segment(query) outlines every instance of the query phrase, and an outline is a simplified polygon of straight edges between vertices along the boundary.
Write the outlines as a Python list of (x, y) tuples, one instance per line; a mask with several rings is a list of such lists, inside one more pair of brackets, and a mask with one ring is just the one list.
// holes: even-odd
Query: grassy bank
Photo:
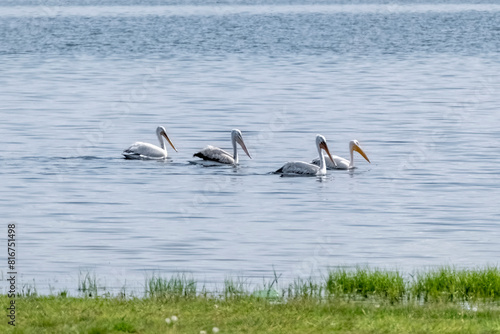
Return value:
[[(421, 306), (415, 304), (407, 305), (398, 304), (333, 301), (322, 303), (309, 299), (289, 301), (283, 304), (275, 304), (251, 297), (226, 300), (216, 300), (201, 298), (170, 300), (150, 299), (138, 299), (122, 300), (115, 298), (94, 299), (82, 298), (39, 297), (19, 299), (17, 333), (199, 333), (204, 330), (209, 334), (215, 326), (223, 333), (331, 333), (335, 332), (352, 333), (493, 333), (500, 332), (500, 310), (496, 307), (479, 307), (478, 311), (467, 310), (456, 304), (428, 304)], [(0, 326), (0, 332), (9, 334), (5, 319)], [(167, 324), (165, 319), (174, 316), (178, 317), (178, 321)], [(2, 297), (2, 305), (8, 304), (6, 298)]]
[[(476, 333), (500, 333), (500, 271), (494, 267), (481, 269), (463, 270), (444, 268), (408, 275), (393, 271), (360, 268), (353, 270), (334, 269), (322, 280), (298, 280), (284, 287), (279, 286), (278, 278), (250, 291), (241, 280), (227, 280), (220, 291), (207, 291), (191, 278), (181, 275), (169, 278), (153, 277), (147, 279), (144, 293), (141, 297), (103, 295), (98, 292), (95, 277), (86, 275), (80, 282), (80, 297), (70, 297), (65, 291), (55, 296), (37, 296), (33, 294), (17, 297), (17, 325), (14, 330), (5, 319), (0, 325), (0, 333), (200, 333), (201, 331), (227, 333)], [(8, 296), (0, 296), (1, 304), (7, 306), (9, 302)]]

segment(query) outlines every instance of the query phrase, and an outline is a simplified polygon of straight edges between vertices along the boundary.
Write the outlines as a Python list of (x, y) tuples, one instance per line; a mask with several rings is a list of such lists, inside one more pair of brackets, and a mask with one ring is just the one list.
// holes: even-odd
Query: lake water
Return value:
[[(131, 1), (116, 7), (114, 2), (24, 2), (22, 7), (5, 0), (0, 5), (0, 201), (5, 245), (8, 222), (17, 224), (19, 285), (35, 283), (39, 292), (76, 289), (80, 272), (94, 272), (106, 289), (118, 289), (124, 285), (140, 289), (146, 276), (155, 273), (167, 276), (179, 272), (190, 273), (201, 282), (219, 283), (229, 276), (241, 276), (257, 283), (276, 272), (285, 280), (319, 275), (329, 267), (366, 265), (410, 271), (441, 265), (469, 266), (498, 264), (500, 232), (500, 6), (475, 1), (468, 3), (375, 2), (348, 5), (333, 2), (248, 5), (234, 2), (201, 6), (196, 1), (178, 6), (139, 5)], [(332, 153), (348, 157), (348, 140), (359, 139), (372, 164), (355, 155), (357, 170), (331, 172), (324, 178), (283, 178), (269, 173), (291, 160), (308, 161), (316, 157), (315, 134), (326, 135)], [(230, 129), (240, 128), (253, 159), (241, 155), (239, 167), (207, 167), (189, 164), (193, 154), (209, 143), (230, 150)], [(134, 141), (157, 143), (155, 128), (163, 124), (179, 152), (169, 149), (169, 162), (123, 160), (120, 153)], [(5, 251), (0, 256), (2, 274), (7, 272)]]

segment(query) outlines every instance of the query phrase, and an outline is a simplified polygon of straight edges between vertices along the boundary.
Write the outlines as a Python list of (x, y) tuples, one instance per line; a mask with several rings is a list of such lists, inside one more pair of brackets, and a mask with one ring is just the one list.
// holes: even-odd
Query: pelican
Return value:
[[(350, 161), (341, 157), (333, 155), (329, 157), (332, 160), (326, 159), (326, 165), (328, 169), (350, 169), (355, 168), (354, 165), (353, 152), (356, 151), (364, 158), (370, 163), (370, 161), (362, 149), (358, 141), (356, 140), (351, 140), (349, 143), (350, 157)], [(316, 165), (320, 165), (320, 160), (321, 159), (317, 158), (312, 161), (312, 164)], [(335, 162), (335, 167), (334, 165)]]
[(241, 131), (237, 129), (233, 129), (231, 132), (231, 138), (233, 149), (233, 155), (217, 147), (209, 145), (199, 152), (195, 153), (192, 157), (198, 157), (206, 161), (211, 161), (223, 164), (228, 164), (237, 165), (239, 160), (238, 159), (238, 155), (237, 148), (236, 144), (238, 143), (251, 160), (252, 158), (247, 149), (243, 140)]
[(157, 126), (156, 133), (161, 147), (159, 147), (149, 143), (139, 142), (134, 143), (128, 148), (123, 151), (122, 155), (124, 155), (125, 159), (163, 159), (167, 158), (167, 152), (165, 143), (163, 139), (163, 136), (177, 153), (177, 151), (173, 144), (168, 137), (165, 128), (162, 126)]
[(325, 137), (318, 134), (316, 137), (316, 144), (320, 158), (319, 161), (319, 167), (313, 164), (308, 163), (300, 161), (298, 162), (288, 162), (274, 173), (280, 173), (283, 175), (303, 175), (318, 176), (322, 176), (326, 175), (326, 169), (325, 158), (322, 151), (324, 149), (331, 159), (331, 155), (328, 148)]

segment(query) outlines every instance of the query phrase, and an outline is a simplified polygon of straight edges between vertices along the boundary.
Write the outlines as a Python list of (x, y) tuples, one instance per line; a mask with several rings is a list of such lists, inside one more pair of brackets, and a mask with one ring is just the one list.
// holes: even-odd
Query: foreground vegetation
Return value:
[[(285, 287), (278, 287), (278, 277), (251, 292), (242, 280), (227, 280), (220, 291), (209, 291), (200, 286), (191, 278), (181, 275), (170, 278), (152, 277), (147, 279), (143, 296), (135, 297), (128, 295), (110, 296), (100, 292), (97, 286), (95, 276), (86, 275), (79, 282), (80, 297), (70, 297), (65, 291), (56, 296), (38, 296), (31, 290), (23, 296), (16, 299), (17, 309), (16, 327), (8, 326), (6, 319), (0, 325), (0, 333), (198, 333), (202, 332), (239, 333), (465, 333), (500, 333), (500, 270), (495, 267), (470, 270), (457, 270), (453, 268), (443, 268), (405, 276), (401, 272), (361, 268), (353, 270), (334, 269), (322, 280), (298, 280)], [(1, 305), (8, 305), (9, 297), (0, 295)]]

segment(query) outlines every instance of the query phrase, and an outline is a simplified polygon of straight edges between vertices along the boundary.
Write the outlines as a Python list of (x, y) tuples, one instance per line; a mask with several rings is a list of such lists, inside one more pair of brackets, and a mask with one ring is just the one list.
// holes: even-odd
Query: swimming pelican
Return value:
[[(326, 159), (326, 165), (328, 169), (349, 169), (354, 168), (353, 151), (357, 151), (361, 155), (370, 163), (370, 161), (362, 149), (358, 141), (356, 140), (351, 140), (349, 143), (350, 157), (350, 161), (341, 157), (335, 155), (331, 156), (331, 160)], [(320, 161), (318, 157), (311, 162), (315, 165), (320, 165)], [(335, 162), (336, 166), (331, 162), (333, 161)]]
[(280, 173), (284, 175), (300, 175), (321, 176), (326, 175), (326, 169), (325, 158), (322, 151), (324, 149), (331, 159), (331, 155), (328, 148), (325, 137), (318, 134), (316, 137), (316, 144), (320, 158), (319, 163), (320, 161), (319, 167), (315, 165), (304, 162), (288, 162), (274, 173)]
[(252, 159), (247, 149), (243, 140), (241, 131), (237, 129), (233, 129), (231, 133), (231, 137), (233, 149), (233, 155), (217, 147), (209, 145), (199, 152), (195, 153), (192, 157), (198, 157), (202, 159), (207, 161), (211, 161), (224, 164), (238, 165), (238, 155), (236, 143), (238, 143), (251, 160)]
[(133, 143), (130, 147), (124, 150), (122, 154), (124, 155), (125, 159), (163, 159), (167, 158), (167, 152), (165, 143), (163, 139), (163, 136), (177, 153), (177, 151), (173, 144), (167, 136), (165, 128), (162, 126), (157, 126), (156, 133), (161, 146), (161, 147), (156, 146), (150, 143), (138, 142)]

